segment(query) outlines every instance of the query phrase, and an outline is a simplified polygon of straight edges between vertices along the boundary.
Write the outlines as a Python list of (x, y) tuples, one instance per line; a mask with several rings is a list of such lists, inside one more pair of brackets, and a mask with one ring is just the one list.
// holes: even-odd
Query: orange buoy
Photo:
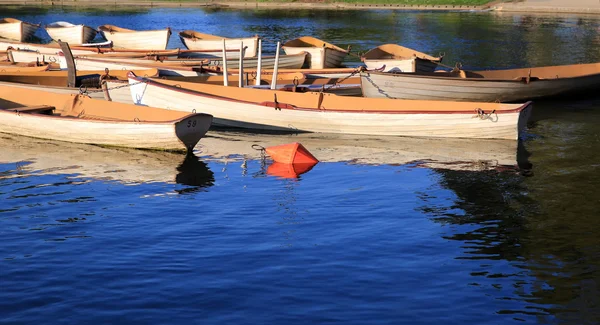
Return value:
[(297, 164), (286, 164), (278, 162), (273, 162), (267, 169), (266, 173), (269, 175), (284, 178), (293, 178), (293, 179), (297, 178), (301, 175), (311, 170), (317, 163), (313, 163), (307, 164), (309, 163)]
[(266, 153), (276, 162), (287, 164), (311, 164), (313, 165), (319, 162), (302, 144), (296, 142), (277, 146), (273, 146), (265, 148)]

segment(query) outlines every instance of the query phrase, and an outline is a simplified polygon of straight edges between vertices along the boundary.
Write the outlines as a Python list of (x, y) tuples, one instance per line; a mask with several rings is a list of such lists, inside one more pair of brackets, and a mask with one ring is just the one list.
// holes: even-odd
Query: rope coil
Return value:
[[(493, 121), (497, 121), (498, 119), (498, 117), (495, 109), (488, 113), (484, 113), (486, 112), (480, 108), (476, 108), (475, 110), (476, 114), (471, 118), (479, 118), (480, 120), (484, 120), (489, 119)], [(495, 117), (495, 119), (492, 118), (492, 115), (496, 116)]]
[(262, 160), (266, 159), (266, 151), (265, 147), (262, 146), (257, 144), (254, 144), (250, 147), (253, 149), (260, 151), (261, 157)]

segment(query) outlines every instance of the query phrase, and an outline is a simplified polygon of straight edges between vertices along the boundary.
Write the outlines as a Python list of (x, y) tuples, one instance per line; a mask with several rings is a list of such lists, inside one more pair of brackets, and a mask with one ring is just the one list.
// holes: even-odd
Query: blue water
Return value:
[[(456, 168), (451, 154), (443, 165), (427, 164), (427, 159), (439, 156), (446, 146), (454, 148), (457, 162), (464, 160), (461, 147), (451, 144), (434, 149), (400, 138), (392, 140), (385, 159), (362, 149), (345, 150), (346, 159), (327, 158), (296, 179), (272, 175), (258, 155), (235, 155), (216, 159), (198, 147), (194, 157), (63, 144), (0, 135), (0, 324), (327, 324), (596, 324), (600, 322), (599, 296), (598, 183), (600, 101), (591, 99), (536, 103), (526, 139), (512, 152), (515, 168)], [(97, 25), (108, 23), (139, 29), (170, 26), (176, 31), (187, 28), (231, 36), (259, 34), (274, 40), (309, 34), (361, 50), (386, 42), (398, 42), (430, 53), (445, 52), (449, 63), (458, 60), (472, 67), (549, 65), (599, 61), (597, 16), (539, 16), (519, 14), (399, 12), (375, 11), (203, 11), (199, 9), (159, 9), (120, 12), (16, 9), (0, 9), (2, 15), (47, 23), (58, 20)], [(315, 155), (324, 158), (329, 150), (325, 144)], [(232, 22), (241, 23), (241, 30), (228, 26)], [(178, 46), (179, 40), (172, 36), (171, 45)]]

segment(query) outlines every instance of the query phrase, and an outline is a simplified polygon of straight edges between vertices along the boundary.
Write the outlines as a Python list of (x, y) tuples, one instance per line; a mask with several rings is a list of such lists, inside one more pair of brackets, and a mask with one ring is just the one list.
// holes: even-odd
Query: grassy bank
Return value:
[[(492, 2), (489, 0), (257, 0), (235, 1), (209, 1), (187, 0), (167, 0), (170, 1), (177, 1), (202, 2), (227, 5), (233, 6), (243, 4), (250, 4), (255, 3), (259, 5), (278, 4), (300, 5), (329, 6), (335, 7), (341, 5), (368, 5), (378, 7), (409, 5), (450, 5), (479, 6)], [(137, 0), (141, 2), (146, 0)]]
[(247, 2), (276, 3), (304, 3), (327, 4), (354, 4), (377, 5), (402, 5), (411, 4), (418, 5), (439, 4), (454, 3), (460, 5), (477, 5), (489, 3), (491, 1), (485, 0), (323, 0), (319, 1), (311, 0), (255, 0), (246, 1)]

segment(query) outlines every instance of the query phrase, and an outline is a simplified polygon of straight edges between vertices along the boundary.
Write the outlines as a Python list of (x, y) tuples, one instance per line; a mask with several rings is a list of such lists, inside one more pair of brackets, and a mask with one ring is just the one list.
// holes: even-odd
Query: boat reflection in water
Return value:
[(319, 134), (306, 133), (293, 135), (246, 133), (223, 131), (211, 131), (196, 147), (196, 153), (186, 156), (174, 153), (118, 148), (111, 148), (51, 141), (4, 134), (0, 134), (0, 146), (3, 150), (0, 163), (18, 163), (20, 171), (29, 174), (66, 174), (71, 173), (99, 180), (116, 181), (130, 185), (158, 182), (183, 184), (195, 188), (178, 191), (184, 193), (212, 186), (215, 180), (213, 173), (204, 161), (232, 162), (239, 161), (243, 169), (248, 169), (246, 161), (261, 160), (260, 174), (286, 178), (297, 178), (316, 167), (312, 165), (290, 165), (271, 162), (254, 145), (269, 147), (298, 141), (321, 162), (345, 162), (351, 164), (378, 165), (411, 165), (415, 167), (448, 170), (481, 171), (488, 170), (529, 172), (531, 168), (527, 160), (527, 153), (517, 141), (498, 140), (444, 139)]
[[(507, 140), (438, 139), (426, 138), (392, 137), (322, 134), (307, 133), (290, 135), (275, 134), (243, 133), (231, 131), (211, 131), (196, 147), (196, 154), (206, 160), (214, 160), (227, 162), (255, 160), (263, 158), (264, 154), (254, 148), (274, 146), (298, 141), (321, 162), (346, 162), (352, 164), (381, 165), (402, 165), (411, 164), (417, 167), (437, 169), (477, 171), (491, 170), (504, 171), (516, 171), (530, 170), (532, 166), (526, 161), (527, 153), (519, 142)], [(312, 169), (287, 166), (276, 165), (267, 167), (266, 161), (262, 166), (266, 174), (294, 178)], [(246, 163), (242, 163), (242, 168), (247, 168)]]
[(184, 160), (178, 165), (176, 169), (178, 172), (175, 177), (175, 182), (179, 184), (190, 186), (190, 187), (175, 191), (181, 194), (201, 191), (208, 187), (214, 185), (214, 174), (209, 168), (207, 164), (191, 153), (186, 155)]
[[(207, 165), (196, 156), (157, 151), (150, 151), (121, 148), (106, 148), (98, 146), (52, 141), (4, 134), (0, 134), (0, 147), (2, 151), (0, 158), (0, 163), (17, 163), (17, 171), (12, 177), (20, 177), (20, 175), (72, 174), (82, 177), (108, 181), (115, 181), (128, 185), (159, 182), (166, 183), (175, 183), (193, 187), (178, 191), (182, 193), (193, 191), (212, 186), (214, 182), (214, 175)], [(2, 177), (11, 177), (9, 174)]]

